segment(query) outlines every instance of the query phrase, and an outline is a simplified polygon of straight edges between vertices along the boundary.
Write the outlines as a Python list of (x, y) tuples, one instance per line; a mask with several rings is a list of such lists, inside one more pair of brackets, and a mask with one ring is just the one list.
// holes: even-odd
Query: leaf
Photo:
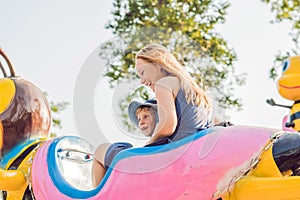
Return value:
[[(106, 45), (102, 48), (99, 56), (107, 61), (108, 70), (106, 75), (110, 80), (111, 87), (120, 82), (129, 79), (133, 80), (138, 78), (134, 72), (134, 61), (135, 53), (144, 46), (150, 43), (158, 43), (163, 45), (172, 51), (178, 52), (186, 63), (185, 68), (198, 82), (201, 87), (209, 86), (211, 90), (223, 90), (217, 94), (217, 97), (224, 108), (240, 110), (242, 104), (241, 100), (236, 97), (233, 92), (236, 86), (244, 85), (245, 81), (245, 76), (236, 73), (234, 69), (234, 63), (236, 60), (236, 53), (218, 32), (216, 25), (224, 23), (227, 10), (230, 5), (229, 1), (199, 0), (127, 0), (121, 1), (115, 0), (113, 4), (116, 5), (112, 14), (113, 18), (105, 27), (124, 40), (124, 46), (119, 47), (117, 46)], [(148, 90), (137, 89), (135, 94), (145, 100), (151, 97)], [(125, 46), (126, 51), (122, 50)]]

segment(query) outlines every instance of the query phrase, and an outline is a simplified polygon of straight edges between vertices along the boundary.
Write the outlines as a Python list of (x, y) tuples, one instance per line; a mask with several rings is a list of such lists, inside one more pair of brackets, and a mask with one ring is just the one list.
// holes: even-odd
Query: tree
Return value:
[[(65, 110), (69, 103), (64, 101), (59, 102), (55, 102), (51, 100), (50, 99), (49, 104), (52, 116), (52, 127), (55, 128), (61, 129), (62, 127), (62, 121), (59, 117), (58, 115), (64, 110)], [(57, 135), (57, 133), (55, 133), (51, 132), (50, 137), (56, 137)], [(44, 93), (46, 97), (48, 96), (47, 93)]]
[[(178, 52), (182, 59), (187, 63), (184, 67), (195, 79), (198, 83), (205, 77), (205, 85), (201, 85), (202, 88), (208, 87), (213, 93), (220, 108), (225, 109), (241, 109), (241, 99), (234, 96), (234, 88), (238, 85), (243, 85), (245, 80), (244, 75), (236, 74), (233, 64), (236, 59), (236, 54), (216, 30), (216, 26), (225, 22), (226, 9), (231, 5), (226, 1), (202, 0), (114, 0), (113, 19), (105, 26), (120, 38), (106, 43), (101, 46), (100, 57), (106, 60), (107, 68), (106, 76), (108, 77), (112, 87), (124, 80), (129, 79), (138, 79), (134, 72), (134, 58), (135, 54), (139, 49), (148, 44), (153, 42), (162, 44), (172, 51)], [(127, 109), (128, 101), (137, 96), (147, 99), (151, 96), (148, 90), (142, 87), (137, 89), (133, 95), (129, 96), (121, 101), (121, 109)], [(126, 113), (122, 115), (126, 118)]]
[(300, 45), (299, 47), (300, 37), (300, 4), (299, 0), (262, 0), (262, 2), (266, 3), (270, 8), (273, 13), (275, 14), (275, 19), (270, 23), (280, 23), (286, 21), (290, 23), (291, 25), (291, 29), (289, 33), (293, 42), (294, 45), (289, 51), (285, 52), (280, 51), (275, 55), (275, 59), (274, 60), (273, 65), (270, 70), (270, 77), (271, 79), (275, 79), (278, 75), (276, 71), (277, 68), (281, 66), (284, 60), (291, 56), (295, 55), (299, 55), (300, 51)]

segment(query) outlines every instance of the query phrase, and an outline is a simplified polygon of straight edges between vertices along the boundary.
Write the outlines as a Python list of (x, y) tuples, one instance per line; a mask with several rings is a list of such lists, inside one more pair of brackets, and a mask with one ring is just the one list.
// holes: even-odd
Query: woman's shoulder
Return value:
[(165, 76), (167, 77), (160, 78), (157, 82), (158, 84), (162, 84), (168, 86), (172, 88), (180, 88), (180, 79), (178, 77), (174, 76)]
[(178, 77), (174, 76), (167, 76), (162, 78), (157, 81), (157, 85), (164, 86), (162, 87), (166, 88), (172, 92), (174, 97), (176, 97), (178, 92), (180, 88), (180, 79)]

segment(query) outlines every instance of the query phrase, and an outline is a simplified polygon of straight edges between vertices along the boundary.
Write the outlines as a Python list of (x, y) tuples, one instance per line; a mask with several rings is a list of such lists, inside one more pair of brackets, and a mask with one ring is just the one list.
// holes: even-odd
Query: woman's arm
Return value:
[(159, 121), (157, 124), (153, 134), (149, 141), (146, 143), (148, 144), (152, 143), (161, 138), (169, 136), (173, 134), (176, 128), (177, 124), (177, 119), (175, 103), (175, 99), (178, 91), (180, 87), (179, 79), (176, 77), (166, 77), (161, 79), (156, 83), (155, 88), (155, 95), (157, 100), (158, 110), (158, 115)]

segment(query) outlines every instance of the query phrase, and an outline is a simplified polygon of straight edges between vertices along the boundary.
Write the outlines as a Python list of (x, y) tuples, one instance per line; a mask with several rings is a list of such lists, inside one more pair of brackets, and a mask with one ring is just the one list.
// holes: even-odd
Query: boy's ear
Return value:
[(161, 64), (158, 64), (158, 67), (161, 72), (165, 72), (166, 71)]
[(157, 63), (157, 64), (154, 65), (162, 72), (164, 71), (164, 69), (162, 65)]

